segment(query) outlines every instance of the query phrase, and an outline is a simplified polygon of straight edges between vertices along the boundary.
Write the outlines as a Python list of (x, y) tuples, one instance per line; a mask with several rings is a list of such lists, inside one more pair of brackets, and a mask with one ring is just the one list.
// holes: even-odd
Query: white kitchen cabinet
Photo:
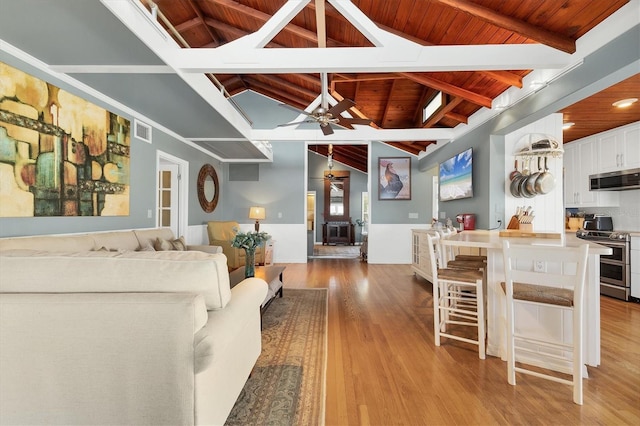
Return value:
[(428, 232), (427, 230), (412, 230), (412, 269), (416, 274), (421, 276), (430, 282), (432, 279), (431, 271), (428, 266), (427, 258), (429, 255), (428, 242), (426, 237)]
[(598, 173), (599, 168), (598, 155), (598, 140), (595, 138), (586, 138), (579, 141), (570, 143), (564, 145), (564, 153), (563, 157), (564, 171), (564, 192), (565, 207), (584, 207), (607, 206), (615, 206), (619, 205), (619, 194), (615, 192), (595, 191), (589, 191), (589, 175)]
[(597, 137), (598, 141), (599, 172), (603, 173), (613, 171), (637, 168), (640, 167), (640, 123), (633, 123), (633, 124), (602, 133)]

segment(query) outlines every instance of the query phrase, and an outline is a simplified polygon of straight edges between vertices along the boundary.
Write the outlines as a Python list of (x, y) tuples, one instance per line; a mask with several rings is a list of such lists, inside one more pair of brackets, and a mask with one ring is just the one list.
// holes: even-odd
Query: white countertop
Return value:
[(501, 237), (497, 231), (474, 230), (476, 231), (464, 231), (451, 236), (447, 238), (448, 243), (452, 245), (472, 247), (489, 248), (499, 249), (502, 248), (502, 241), (506, 239), (514, 244), (537, 245), (572, 247), (578, 246), (585, 243), (589, 245), (589, 254), (607, 255), (612, 254), (612, 249), (593, 242), (577, 238), (575, 235), (563, 234), (563, 238), (539, 238), (529, 237), (525, 238), (521, 237)]

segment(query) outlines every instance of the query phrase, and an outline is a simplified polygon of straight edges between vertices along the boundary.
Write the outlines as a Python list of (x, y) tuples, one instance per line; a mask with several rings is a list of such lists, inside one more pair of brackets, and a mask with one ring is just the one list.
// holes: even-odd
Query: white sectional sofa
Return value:
[(224, 424), (261, 351), (260, 305), (268, 292), (264, 280), (249, 278), (230, 290), (225, 254), (200, 251), (136, 251), (158, 237), (174, 240), (170, 230), (156, 229), (74, 235), (0, 239), (0, 424), (84, 424), (152, 425)]

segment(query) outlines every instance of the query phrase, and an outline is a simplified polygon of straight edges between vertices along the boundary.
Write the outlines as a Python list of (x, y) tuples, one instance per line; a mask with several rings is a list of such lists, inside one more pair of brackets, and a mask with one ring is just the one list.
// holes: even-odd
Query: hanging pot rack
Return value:
[(561, 143), (558, 142), (553, 136), (537, 133), (531, 133), (523, 135), (516, 145), (514, 155), (520, 157), (526, 158), (540, 156), (548, 156), (556, 158), (560, 158), (563, 156), (564, 150)]

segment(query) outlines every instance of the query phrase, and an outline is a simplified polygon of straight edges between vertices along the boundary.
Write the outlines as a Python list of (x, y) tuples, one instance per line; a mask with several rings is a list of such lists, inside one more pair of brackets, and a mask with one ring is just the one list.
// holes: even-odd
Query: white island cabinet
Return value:
[[(501, 237), (498, 231), (464, 231), (449, 238), (447, 243), (461, 247), (473, 247), (487, 249), (487, 354), (500, 357), (506, 361), (506, 317), (505, 296), (499, 284), (504, 281), (504, 270), (502, 248), (502, 242), (505, 237)], [(563, 235), (562, 238), (555, 239), (543, 238), (507, 238), (514, 244), (546, 245), (551, 246), (576, 246), (585, 243), (589, 245), (589, 251), (587, 267), (587, 280), (585, 288), (584, 353), (586, 365), (597, 367), (600, 363), (600, 291), (599, 279), (600, 255), (612, 254), (611, 248), (579, 239), (573, 235)], [(571, 323), (569, 318), (556, 310), (551, 311), (544, 307), (534, 311), (525, 305), (515, 307), (522, 310), (520, 317), (526, 321), (528, 329), (535, 328), (536, 332), (564, 340), (571, 339)], [(526, 361), (548, 368), (563, 370), (558, 366), (542, 364), (533, 358)]]

